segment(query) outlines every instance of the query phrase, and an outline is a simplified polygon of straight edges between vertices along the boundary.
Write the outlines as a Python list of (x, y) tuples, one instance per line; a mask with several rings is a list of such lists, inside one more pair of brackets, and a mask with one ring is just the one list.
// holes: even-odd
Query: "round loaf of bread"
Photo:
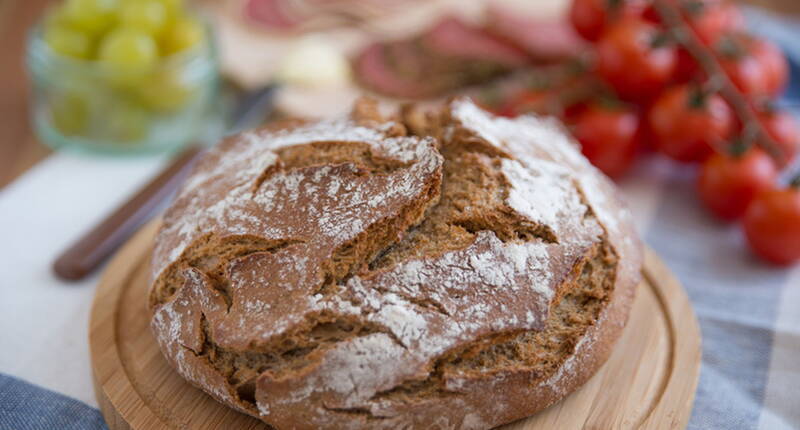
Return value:
[(153, 332), (167, 360), (185, 379), (227, 405), (277, 428), (443, 428), (485, 429), (525, 417), (552, 404), (588, 380), (608, 356), (625, 323), (640, 274), (641, 247), (626, 209), (618, 202), (613, 185), (581, 156), (579, 150), (555, 121), (529, 116), (513, 120), (491, 116), (465, 99), (456, 99), (434, 113), (407, 108), (394, 115), (382, 116), (371, 101), (360, 101), (348, 118), (310, 123), (298, 122), (232, 136), (211, 150), (198, 164), (164, 218), (154, 249), (150, 298)]

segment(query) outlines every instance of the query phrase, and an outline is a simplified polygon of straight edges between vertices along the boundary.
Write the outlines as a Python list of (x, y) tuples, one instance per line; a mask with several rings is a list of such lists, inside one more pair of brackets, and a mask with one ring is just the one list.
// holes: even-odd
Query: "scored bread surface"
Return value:
[(589, 164), (555, 121), (528, 116), (512, 120), (492, 116), (465, 99), (455, 99), (438, 113), (407, 109), (393, 116), (382, 116), (371, 101), (360, 101), (348, 118), (267, 128), (228, 138), (202, 159), (166, 214), (154, 250), (150, 296), (153, 330), (164, 356), (182, 376), (222, 402), (278, 428), (489, 428), (524, 417), (550, 405), (585, 382), (604, 363), (627, 318), (641, 264), (641, 247), (626, 209), (618, 202), (613, 186)]

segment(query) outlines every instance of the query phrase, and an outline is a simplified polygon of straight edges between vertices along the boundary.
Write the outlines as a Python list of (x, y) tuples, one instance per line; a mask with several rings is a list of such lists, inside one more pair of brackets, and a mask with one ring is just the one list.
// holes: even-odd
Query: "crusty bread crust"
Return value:
[(614, 186), (585, 160), (563, 130), (552, 120), (530, 117), (511, 120), (491, 116), (466, 100), (456, 99), (439, 112), (424, 113), (408, 107), (395, 117), (382, 117), (372, 103), (362, 100), (348, 119), (259, 130), (228, 139), (201, 161), (166, 215), (154, 252), (150, 299), (153, 331), (167, 360), (183, 377), (224, 403), (278, 428), (489, 428), (533, 414), (564, 397), (585, 382), (604, 363), (625, 324), (640, 276), (641, 248), (628, 212), (618, 200)]

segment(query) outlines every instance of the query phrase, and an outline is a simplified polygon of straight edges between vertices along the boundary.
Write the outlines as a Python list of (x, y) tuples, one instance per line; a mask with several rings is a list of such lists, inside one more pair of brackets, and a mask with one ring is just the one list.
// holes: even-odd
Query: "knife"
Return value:
[[(156, 211), (166, 199), (172, 195), (188, 173), (192, 165), (204, 151), (204, 145), (194, 142), (181, 152), (155, 177), (128, 200), (111, 213), (102, 221), (83, 235), (57, 258), (52, 266), (56, 276), (63, 280), (74, 281), (82, 279), (92, 272), (113, 253), (148, 220), (153, 217)], [(272, 84), (244, 94), (239, 97), (232, 110), (227, 122), (226, 134), (232, 134), (259, 125), (273, 108), (273, 96), (278, 86)]]

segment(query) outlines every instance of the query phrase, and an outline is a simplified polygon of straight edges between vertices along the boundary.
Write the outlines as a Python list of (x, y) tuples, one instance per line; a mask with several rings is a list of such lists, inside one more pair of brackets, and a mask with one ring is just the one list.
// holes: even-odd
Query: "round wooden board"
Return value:
[[(684, 428), (690, 414), (698, 378), (701, 354), (699, 327), (685, 292), (652, 250), (648, 250), (645, 257), (644, 282), (640, 285), (629, 322), (610, 359), (588, 383), (558, 403), (532, 417), (507, 425), (509, 429), (654, 428)], [(148, 283), (148, 265), (152, 241), (158, 226), (156, 221), (141, 230), (111, 261), (97, 289), (90, 320), (90, 346), (96, 394), (104, 416), (111, 430), (129, 429), (144, 430), (168, 428), (193, 429), (267, 429), (263, 423), (220, 404), (186, 382), (166, 363), (150, 331), (146, 302)]]

